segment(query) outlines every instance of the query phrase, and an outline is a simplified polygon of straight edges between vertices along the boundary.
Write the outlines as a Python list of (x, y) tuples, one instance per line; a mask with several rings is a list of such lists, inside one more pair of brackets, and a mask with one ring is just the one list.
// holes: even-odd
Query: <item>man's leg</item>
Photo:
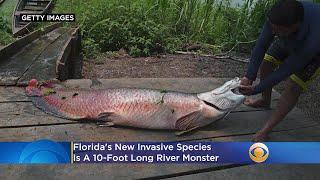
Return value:
[(285, 117), (295, 106), (297, 102), (302, 91), (303, 91), (301, 87), (296, 83), (290, 79), (288, 79), (286, 83), (286, 86), (284, 91), (281, 95), (280, 99), (277, 105), (277, 107), (268, 120), (264, 127), (258, 132), (257, 132), (253, 138), (253, 141), (264, 141), (267, 137), (267, 136), (278, 123), (285, 118)]
[[(262, 107), (266, 108), (270, 107), (271, 100), (272, 88), (270, 88), (268, 89), (262, 93), (262, 97), (261, 99), (257, 99), (247, 98), (244, 103), (245, 105), (257, 108)], [(267, 76), (273, 72), (276, 66), (272, 63), (268, 61), (263, 61), (263, 63), (260, 69), (261, 82), (263, 80), (267, 77)]]

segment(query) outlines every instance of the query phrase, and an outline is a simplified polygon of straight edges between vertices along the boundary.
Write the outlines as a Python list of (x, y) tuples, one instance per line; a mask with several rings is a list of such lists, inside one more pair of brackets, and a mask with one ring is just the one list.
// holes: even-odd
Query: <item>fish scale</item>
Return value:
[(57, 85), (46, 85), (39, 86), (36, 80), (31, 80), (26, 90), (26, 94), (31, 98), (35, 106), (41, 109), (45, 112), (58, 117), (74, 120), (101, 121), (107, 123), (111, 123), (117, 125), (137, 127), (141, 128), (160, 129), (165, 129), (188, 130), (207, 125), (222, 118), (232, 110), (240, 105), (244, 101), (244, 96), (231, 92), (231, 90), (239, 85), (240, 81), (237, 79), (227, 83), (221, 87), (209, 92), (197, 94), (191, 94), (176, 92), (165, 92), (157, 90), (128, 88), (92, 90), (86, 90), (64, 89)]

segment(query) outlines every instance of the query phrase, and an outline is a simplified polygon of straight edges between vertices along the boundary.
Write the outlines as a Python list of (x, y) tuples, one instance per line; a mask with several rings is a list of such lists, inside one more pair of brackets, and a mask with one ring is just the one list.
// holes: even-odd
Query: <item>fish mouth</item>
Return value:
[(216, 109), (220, 111), (222, 111), (224, 110), (215, 105), (207, 101), (203, 100), (202, 100), (205, 104)]
[(232, 91), (232, 92), (237, 95), (242, 95), (240, 92), (239, 87), (237, 87), (230, 90)]

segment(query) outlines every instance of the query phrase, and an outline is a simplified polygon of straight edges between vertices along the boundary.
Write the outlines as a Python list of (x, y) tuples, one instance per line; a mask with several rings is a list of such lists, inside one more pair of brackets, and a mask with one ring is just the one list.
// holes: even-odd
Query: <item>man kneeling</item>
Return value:
[[(273, 128), (291, 111), (296, 104), (301, 93), (316, 77), (320, 75), (320, 25), (319, 21), (320, 17), (320, 5), (308, 2), (299, 2), (295, 0), (280, 0), (270, 10), (267, 15), (267, 20), (264, 25), (263, 29), (253, 50), (246, 75), (242, 78), (240, 92), (246, 95), (253, 95), (262, 93), (262, 99), (247, 99), (245, 102), (246, 105), (254, 107), (270, 107), (272, 87), (287, 78), (286, 86), (278, 103), (277, 107), (265, 125), (253, 138), (254, 141), (264, 141)], [(256, 78), (259, 67), (260, 67), (261, 82), (255, 86), (251, 85)]]

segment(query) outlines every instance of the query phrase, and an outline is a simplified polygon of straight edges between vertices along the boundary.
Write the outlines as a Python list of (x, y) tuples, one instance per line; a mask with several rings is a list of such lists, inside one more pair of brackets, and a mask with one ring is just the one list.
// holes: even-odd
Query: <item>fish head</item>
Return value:
[(229, 112), (242, 104), (245, 99), (245, 96), (239, 93), (240, 79), (238, 77), (228, 81), (223, 85), (209, 92), (205, 92), (203, 93), (197, 94), (198, 98), (208, 105), (220, 111), (227, 112)]

